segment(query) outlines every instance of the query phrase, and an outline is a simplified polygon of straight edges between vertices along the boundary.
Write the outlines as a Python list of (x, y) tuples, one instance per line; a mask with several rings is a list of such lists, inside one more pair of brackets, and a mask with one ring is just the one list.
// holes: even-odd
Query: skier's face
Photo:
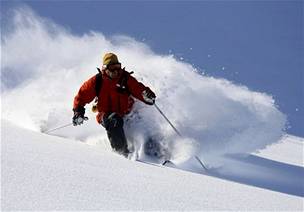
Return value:
[(118, 77), (119, 74), (121, 69), (121, 65), (120, 63), (118, 64), (113, 64), (108, 66), (110, 67), (107, 67), (106, 72), (106, 73), (109, 77), (113, 79)]

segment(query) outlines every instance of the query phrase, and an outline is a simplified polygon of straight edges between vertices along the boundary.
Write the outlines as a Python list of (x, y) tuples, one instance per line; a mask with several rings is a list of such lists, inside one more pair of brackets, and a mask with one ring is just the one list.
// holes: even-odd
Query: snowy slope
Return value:
[[(198, 166), (190, 172), (172, 168), (163, 168), (127, 160), (120, 156), (96, 146), (91, 146), (83, 143), (22, 129), (6, 121), (2, 121), (1, 134), (1, 143), (2, 151), (1, 155), (2, 173), (1, 204), (2, 210), (102, 210), (218, 210), (222, 209), (229, 210), (303, 210), (303, 192), (299, 195), (291, 195), (284, 192), (276, 192), (271, 190), (242, 183), (236, 183), (231, 180), (210, 175), (202, 172), (199, 174), (192, 171), (199, 172)], [(292, 155), (299, 147), (303, 147), (303, 143), (298, 142), (296, 148), (283, 141), (284, 148), (289, 147), (282, 155)], [(264, 153), (270, 158), (276, 155), (277, 146), (272, 152), (271, 148)], [(299, 175), (303, 177), (303, 164), (295, 164), (300, 171)], [(300, 176), (294, 175), (295, 180)], [(288, 161), (290, 165), (294, 161)], [(268, 173), (260, 173), (266, 176)], [(291, 185), (294, 180), (290, 179)]]
[(300, 166), (304, 166), (304, 151), (303, 147), (304, 139), (299, 137), (289, 135), (283, 138), (282, 139), (282, 140), (277, 143), (272, 145), (271, 148), (260, 151), (259, 155), (266, 158), (271, 158), (274, 160), (296, 165)]
[[(287, 126), (287, 117), (277, 107), (274, 97), (222, 79), (218, 79), (205, 75), (189, 63), (177, 60), (173, 55), (158, 55), (146, 44), (124, 35), (107, 37), (101, 32), (91, 32), (81, 35), (76, 35), (52, 21), (39, 16), (28, 8), (20, 8), (15, 11), (1, 39), (2, 54), (1, 73), (1, 115), (4, 120), (1, 128), (2, 164), (2, 209), (33, 209), (37, 210), (52, 209), (122, 209), (143, 210), (174, 209), (178, 210), (211, 209), (262, 209), (299, 210), (303, 209), (304, 184), (303, 157), (303, 139), (290, 136), (285, 137), (281, 140)], [(137, 102), (132, 113), (125, 117), (125, 131), (128, 139), (142, 155), (142, 144), (150, 137), (156, 138), (169, 150), (173, 161), (179, 165), (178, 169), (162, 168), (127, 160), (109, 151), (107, 137), (104, 129), (95, 122), (95, 114), (90, 112), (90, 105), (86, 106), (89, 121), (81, 127), (68, 127), (52, 132), (52, 136), (40, 133), (71, 122), (73, 98), (84, 81), (95, 74), (101, 62), (101, 56), (106, 52), (116, 52), (127, 71), (133, 71), (136, 78), (155, 91), (157, 104), (183, 136), (180, 138), (154, 107)], [(210, 169), (206, 174), (193, 158), (194, 154), (200, 156)]]
[[(155, 137), (170, 149), (173, 159), (179, 162), (185, 161), (194, 154), (204, 157), (210, 166), (215, 167), (222, 165), (218, 158), (228, 154), (244, 154), (256, 152), (278, 141), (285, 132), (287, 118), (277, 107), (274, 97), (269, 94), (253, 91), (246, 87), (229, 81), (208, 76), (199, 71), (191, 64), (177, 59), (172, 55), (160, 55), (156, 53), (146, 44), (127, 36), (117, 36), (107, 37), (100, 32), (89, 32), (83, 35), (75, 35), (63, 27), (49, 20), (39, 16), (27, 8), (21, 8), (16, 10), (8, 26), (10, 30), (5, 31), (1, 40), (3, 56), (1, 67), (1, 75), (2, 117), (21, 127), (38, 131), (54, 128), (70, 122), (73, 115), (72, 109), (73, 99), (82, 83), (90, 77), (97, 73), (96, 68), (101, 66), (101, 58), (105, 52), (115, 52), (123, 66), (129, 71), (135, 71), (133, 76), (155, 91), (157, 104), (183, 136), (181, 140), (155, 108), (136, 101), (133, 113), (126, 117), (125, 127), (128, 140), (136, 141), (135, 145), (138, 149), (148, 138)], [(86, 114), (91, 119), (81, 128), (70, 128), (56, 131), (51, 134), (75, 140), (80, 140), (90, 143), (106, 143), (107, 137), (105, 132), (96, 124), (94, 115), (90, 109), (91, 105), (86, 105)]]

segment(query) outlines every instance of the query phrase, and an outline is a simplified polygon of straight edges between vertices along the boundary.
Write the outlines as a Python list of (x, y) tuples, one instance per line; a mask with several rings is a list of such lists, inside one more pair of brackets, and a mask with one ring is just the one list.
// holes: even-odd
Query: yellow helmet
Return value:
[(106, 66), (113, 64), (115, 64), (119, 63), (118, 58), (114, 53), (106, 53), (103, 58), (103, 65)]

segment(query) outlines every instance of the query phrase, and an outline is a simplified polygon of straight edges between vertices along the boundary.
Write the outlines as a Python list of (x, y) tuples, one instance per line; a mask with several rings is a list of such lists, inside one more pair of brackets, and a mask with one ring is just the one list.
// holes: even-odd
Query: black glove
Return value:
[(105, 130), (110, 130), (117, 127), (122, 127), (123, 125), (123, 120), (119, 115), (114, 112), (111, 113), (107, 114), (106, 114), (103, 119), (102, 125), (107, 129)]
[(146, 103), (150, 105), (153, 105), (155, 101), (156, 96), (149, 88), (145, 90), (142, 92), (142, 95)]
[(73, 119), (72, 121), (74, 126), (75, 126), (83, 124), (84, 119), (85, 121), (88, 120), (88, 119), (89, 118), (84, 116), (85, 112), (85, 108), (83, 107), (77, 107), (79, 108), (73, 109), (74, 113)]

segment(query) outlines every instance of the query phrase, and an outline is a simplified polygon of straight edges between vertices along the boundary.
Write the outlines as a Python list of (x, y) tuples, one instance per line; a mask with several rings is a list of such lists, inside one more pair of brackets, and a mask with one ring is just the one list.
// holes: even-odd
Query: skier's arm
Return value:
[(95, 98), (96, 94), (95, 88), (96, 80), (96, 76), (94, 76), (90, 78), (90, 79), (83, 83), (74, 99), (73, 109), (75, 110), (78, 108), (83, 107), (87, 104), (91, 102)]
[(151, 90), (149, 87), (147, 87), (140, 82), (137, 81), (134, 77), (130, 76), (129, 75), (128, 83), (128, 87), (131, 94), (131, 95), (140, 100), (148, 104), (152, 104), (151, 103), (146, 101), (144, 97), (143, 92), (146, 91), (152, 92), (155, 97), (155, 95)]

